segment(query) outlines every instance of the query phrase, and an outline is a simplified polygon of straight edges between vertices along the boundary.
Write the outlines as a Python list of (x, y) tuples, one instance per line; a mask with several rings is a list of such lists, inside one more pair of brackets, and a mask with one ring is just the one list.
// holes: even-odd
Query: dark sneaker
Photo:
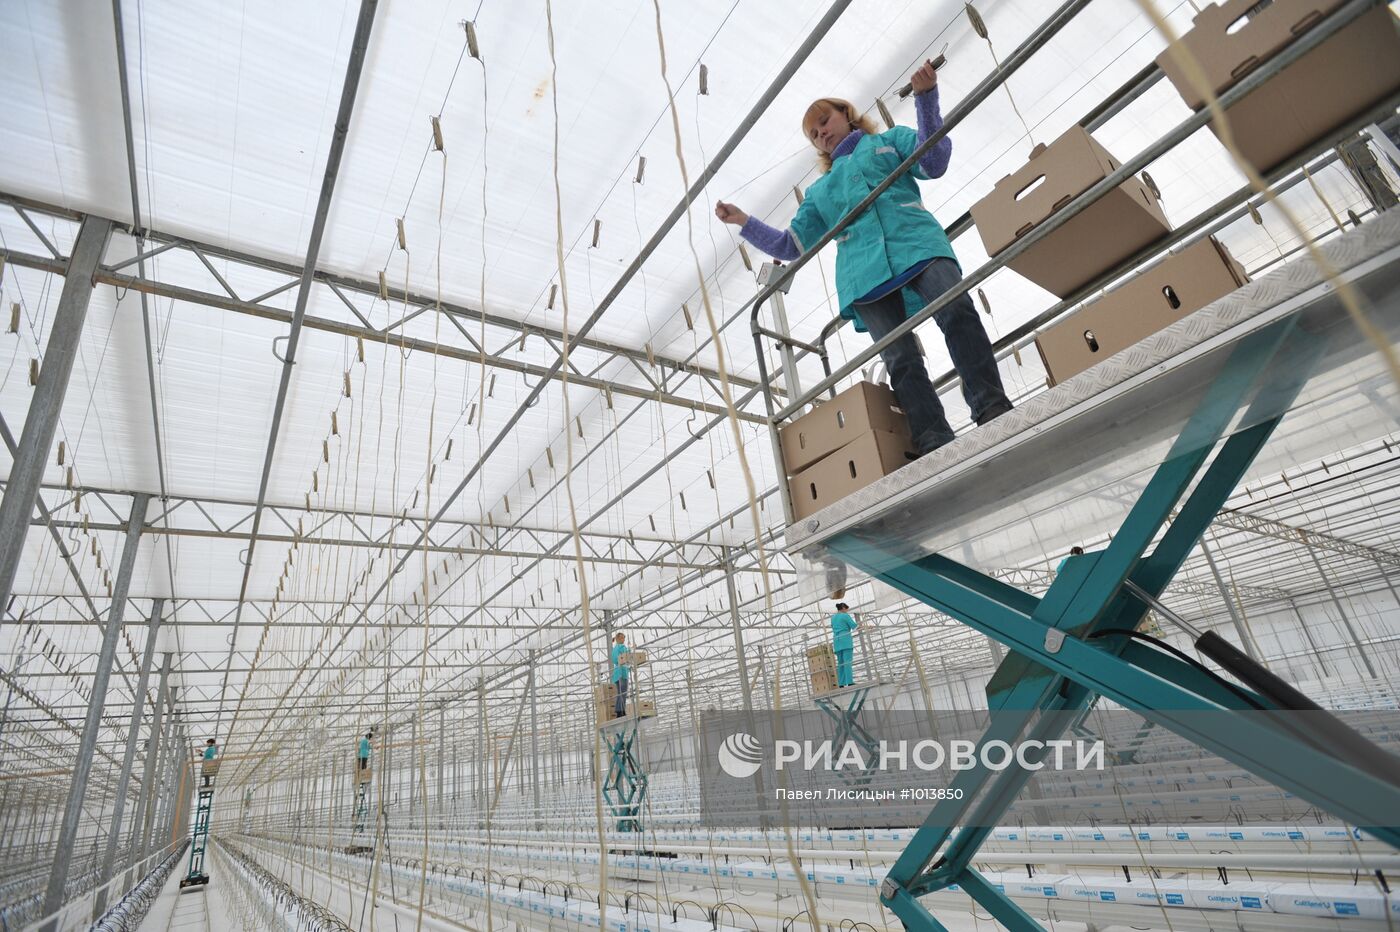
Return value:
[(1004, 401), (993, 405), (979, 415), (976, 419), (976, 423), (979, 427), (985, 425), (1000, 416), (1013, 410), (1013, 405), (1008, 401)]
[(916, 460), (933, 452), (956, 439), (951, 435), (935, 441), (927, 448), (915, 453), (906, 452), (906, 458), (911, 461)]

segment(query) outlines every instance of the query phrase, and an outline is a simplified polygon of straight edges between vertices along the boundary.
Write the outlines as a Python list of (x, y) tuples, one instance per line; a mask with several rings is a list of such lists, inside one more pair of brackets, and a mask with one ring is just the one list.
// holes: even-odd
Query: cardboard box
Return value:
[(807, 649), (806, 654), (809, 672), (814, 673), (821, 671), (835, 671), (836, 662), (833, 649), (830, 644), (824, 644)]
[(1208, 237), (1194, 243), (1045, 330), (1037, 337), (1036, 344), (1052, 385), (1087, 369), (1229, 293), (1248, 281), (1245, 271), (1214, 238)]
[[(639, 700), (635, 699), (629, 694), (627, 705), (627, 716), (655, 717), (656, 713), (654, 700), (646, 699)], [(603, 723), (616, 720), (615, 705), (613, 701), (606, 702), (598, 701), (595, 705), (595, 715), (598, 722)]]
[[(1263, 173), (1400, 89), (1400, 25), (1385, 4), (1364, 14), (1227, 110), (1226, 116), (1242, 154)], [(1257, 0), (1230, 0), (1200, 10), (1191, 29), (1179, 39), (1180, 46), (1196, 57), (1215, 95), (1227, 91), (1343, 4), (1343, 0), (1277, 0), (1251, 14)], [(1197, 111), (1206, 104), (1203, 95), (1188, 78), (1169, 47), (1156, 60), (1190, 108)], [(1210, 128), (1220, 135), (1214, 121)]]
[(811, 685), (813, 694), (818, 695), (836, 690), (838, 688), (836, 676), (834, 672), (829, 672), (822, 671), (811, 673)]
[(622, 664), (630, 667), (634, 667), (646, 664), (648, 660), (647, 652), (642, 650), (631, 650), (633, 651), (624, 652), (621, 658)]
[(358, 783), (367, 783), (372, 781), (372, 769), (370, 768), (356, 770)]
[(907, 437), (909, 433), (907, 421), (891, 390), (887, 387), (863, 380), (779, 430), (779, 439), (787, 476), (792, 476), (845, 445), (866, 431), (879, 430)]
[[(1130, 256), (1166, 235), (1171, 228), (1156, 198), (1136, 176), (1122, 183), (1008, 265), (1011, 269), (1063, 299)], [(1065, 205), (1122, 166), (1083, 127), (1074, 126), (1049, 145), (1036, 146), (1027, 165), (998, 181), (990, 194), (972, 206), (970, 211), (989, 256), (995, 256), (1048, 220)]]
[(879, 430), (866, 432), (791, 478), (789, 482), (790, 497), (795, 519), (802, 519), (841, 499), (909, 463), (915, 449), (907, 431), (901, 435)]

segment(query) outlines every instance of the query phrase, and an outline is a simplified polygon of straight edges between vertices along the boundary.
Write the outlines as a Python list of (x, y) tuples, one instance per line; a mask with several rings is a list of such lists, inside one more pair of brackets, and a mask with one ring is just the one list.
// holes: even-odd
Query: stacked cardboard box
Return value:
[(647, 699), (629, 700), (628, 709), (628, 714), (640, 717), (653, 717), (657, 714), (654, 700)]
[(648, 656), (645, 650), (631, 650), (622, 654), (621, 661), (622, 664), (630, 667), (635, 667), (643, 665), (648, 662)]
[[(1139, 179), (1131, 177), (1007, 264), (1010, 268), (1062, 299), (1170, 232), (1170, 226), (1155, 196)], [(972, 206), (970, 212), (989, 255), (995, 257), (1054, 216), (1060, 209), (1122, 166), (1083, 127), (1075, 126), (1047, 146), (1037, 144), (1027, 165), (1000, 180), (989, 195)]]
[(778, 431), (786, 473), (790, 476), (789, 491), (795, 519), (805, 518), (910, 462), (914, 447), (903, 412), (898, 407), (892, 391), (886, 387), (863, 381)]
[(1044, 331), (1035, 341), (1052, 386), (1133, 345), (1157, 331), (1231, 292), (1248, 281), (1248, 275), (1218, 241), (1209, 237), (1193, 243)]
[(367, 783), (372, 781), (372, 768), (365, 768), (356, 771), (357, 775), (357, 782), (362, 783)]
[[(1400, 88), (1400, 24), (1386, 4), (1378, 4), (1291, 64), (1226, 111), (1226, 117), (1238, 148), (1259, 172), (1267, 171), (1327, 133), (1358, 116)], [(1184, 51), (1196, 60), (1213, 94), (1220, 96), (1337, 9), (1345, 0), (1275, 0), (1267, 5), (1254, 0), (1230, 0), (1200, 10), (1191, 29), (1156, 59), (1189, 107), (1197, 111), (1206, 105), (1203, 93), (1189, 77), (1177, 53)], [(1212, 120), (1211, 128), (1219, 137), (1220, 129)]]
[(615, 683), (606, 683), (594, 686), (594, 702), (597, 721), (601, 723), (611, 720), (615, 715), (616, 692)]
[(830, 644), (824, 644), (808, 649), (806, 653), (813, 694), (829, 692), (837, 688), (836, 662), (833, 650)]

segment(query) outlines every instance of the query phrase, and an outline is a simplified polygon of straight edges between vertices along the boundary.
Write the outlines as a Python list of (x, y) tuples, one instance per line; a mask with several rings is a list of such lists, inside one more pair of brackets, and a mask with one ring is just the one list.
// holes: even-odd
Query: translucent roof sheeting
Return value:
[[(685, 193), (713, 160), (829, 7), (712, 1), (554, 5), (555, 63), (551, 63), (546, 5), (381, 1), (376, 12), (278, 430), (270, 437), (284, 354), (352, 50), (356, 5), (324, 2), (201, 5), (155, 0), (119, 4), (129, 106), (123, 106), (112, 8), (81, 3), (16, 0), (0, 6), (0, 191), (26, 212), (0, 205), (0, 241), (7, 251), (41, 259), (68, 256), (83, 212), (116, 220), (57, 429), (66, 460), (50, 457), (42, 496), (76, 561), (72, 572), (46, 528), (36, 523), (26, 542), (12, 616), (46, 620), (48, 636), (91, 668), (103, 615), (133, 492), (155, 495), (132, 580), (127, 632), (136, 647), (153, 599), (168, 600), (161, 650), (173, 650), (191, 721), (226, 728), (244, 699), (270, 717), (235, 738), (252, 742), (275, 717), (341, 710), (351, 731), (373, 689), (416, 690), (425, 642), (437, 689), (515, 674), (533, 649), (582, 676), (581, 622), (649, 626), (659, 647), (727, 637), (729, 598), (721, 563), (730, 558), (744, 611), (805, 609), (795, 571), (776, 550), (783, 523), (746, 305), (757, 289), (734, 230), (712, 217), (722, 198), (781, 228), (819, 169), (799, 122), (812, 97), (838, 95), (912, 125), (914, 104), (893, 95), (921, 60), (947, 50), (939, 81), (945, 115), (1050, 14), (1047, 4), (1018, 0), (979, 2), (991, 43), (975, 36), (960, 1), (854, 0), (601, 317), (531, 406), (521, 408), (558, 359), (563, 340), (597, 309)], [(1040, 143), (1052, 140), (1143, 69), (1165, 45), (1132, 0), (1098, 0), (955, 129), (949, 173), (921, 187), (926, 206), (949, 225)], [(0, 415), (17, 438), (28, 415), (30, 362), (42, 357), (64, 278), (39, 263), (7, 263), (2, 308), (21, 307), (19, 332), (0, 336)], [(1171, 221), (1184, 223), (1244, 184), (1213, 136), (1203, 130), (1149, 167)], [(1189, 113), (1163, 80), (1094, 132), (1120, 160), (1143, 150)], [(1282, 198), (1318, 236), (1369, 204), (1351, 176), (1332, 162)], [(784, 303), (794, 335), (811, 340), (836, 313), (833, 248), (799, 273)], [(995, 341), (1057, 303), (1038, 287), (1006, 270), (984, 283), (987, 329)], [(1298, 245), (1275, 209), (1222, 229), (1219, 237), (1250, 270), (1266, 269)], [(1015, 398), (1042, 390), (1046, 373), (1029, 349), (1002, 367)], [(936, 325), (921, 330), (931, 372), (952, 368)], [(869, 344), (848, 326), (830, 340), (838, 365)], [(971, 230), (954, 243), (966, 271), (987, 260)], [(250, 539), (270, 439), (275, 439), (256, 545)], [(721, 352), (740, 420), (731, 426), (720, 389)], [(1162, 3), (1177, 29), (1190, 23), (1192, 3)], [(0, 652), (17, 651), (25, 629), (5, 622)], [(969, 419), (956, 391), (945, 396), (955, 426)], [(822, 372), (810, 357), (798, 369), (809, 386)], [(466, 20), (479, 38), (480, 60), (467, 51)], [(129, 676), (135, 657), (123, 646), (117, 664)], [(68, 686), (51, 679), (56, 708)], [(1255, 583), (1273, 575), (1261, 557)]]

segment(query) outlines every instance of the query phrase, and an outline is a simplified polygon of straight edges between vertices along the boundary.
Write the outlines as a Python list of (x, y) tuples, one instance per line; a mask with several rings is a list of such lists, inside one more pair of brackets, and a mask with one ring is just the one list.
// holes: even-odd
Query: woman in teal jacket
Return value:
[(836, 604), (837, 612), (830, 619), (833, 637), (833, 648), (837, 665), (838, 688), (853, 686), (853, 644), (852, 633), (860, 628), (848, 611), (848, 605), (842, 601)]
[[(837, 237), (836, 279), (842, 317), (852, 320), (856, 330), (879, 340), (961, 280), (962, 273), (943, 227), (922, 205), (917, 181), (942, 177), (951, 155), (951, 138), (943, 138)], [(814, 102), (805, 114), (802, 129), (817, 149), (825, 173), (810, 186), (788, 230), (776, 229), (722, 201), (715, 210), (720, 221), (741, 226), (742, 237), (774, 258), (790, 262), (808, 249), (875, 188), (922, 143), (941, 129), (935, 69), (930, 61), (913, 74), (919, 133), (900, 125), (882, 134), (847, 101), (828, 97)], [(970, 297), (964, 294), (933, 315), (943, 333), (973, 419), (979, 426), (1010, 410), (989, 340)], [(907, 334), (882, 352), (892, 388), (907, 417), (918, 452), (923, 455), (951, 441), (954, 437), (913, 336)]]
[(626, 701), (629, 687), (630, 669), (628, 665), (622, 662), (622, 656), (628, 652), (628, 648), (625, 642), (625, 636), (621, 633), (617, 633), (614, 639), (614, 645), (611, 650), (610, 658), (612, 663), (611, 681), (616, 687), (615, 716), (619, 718), (625, 716)]

